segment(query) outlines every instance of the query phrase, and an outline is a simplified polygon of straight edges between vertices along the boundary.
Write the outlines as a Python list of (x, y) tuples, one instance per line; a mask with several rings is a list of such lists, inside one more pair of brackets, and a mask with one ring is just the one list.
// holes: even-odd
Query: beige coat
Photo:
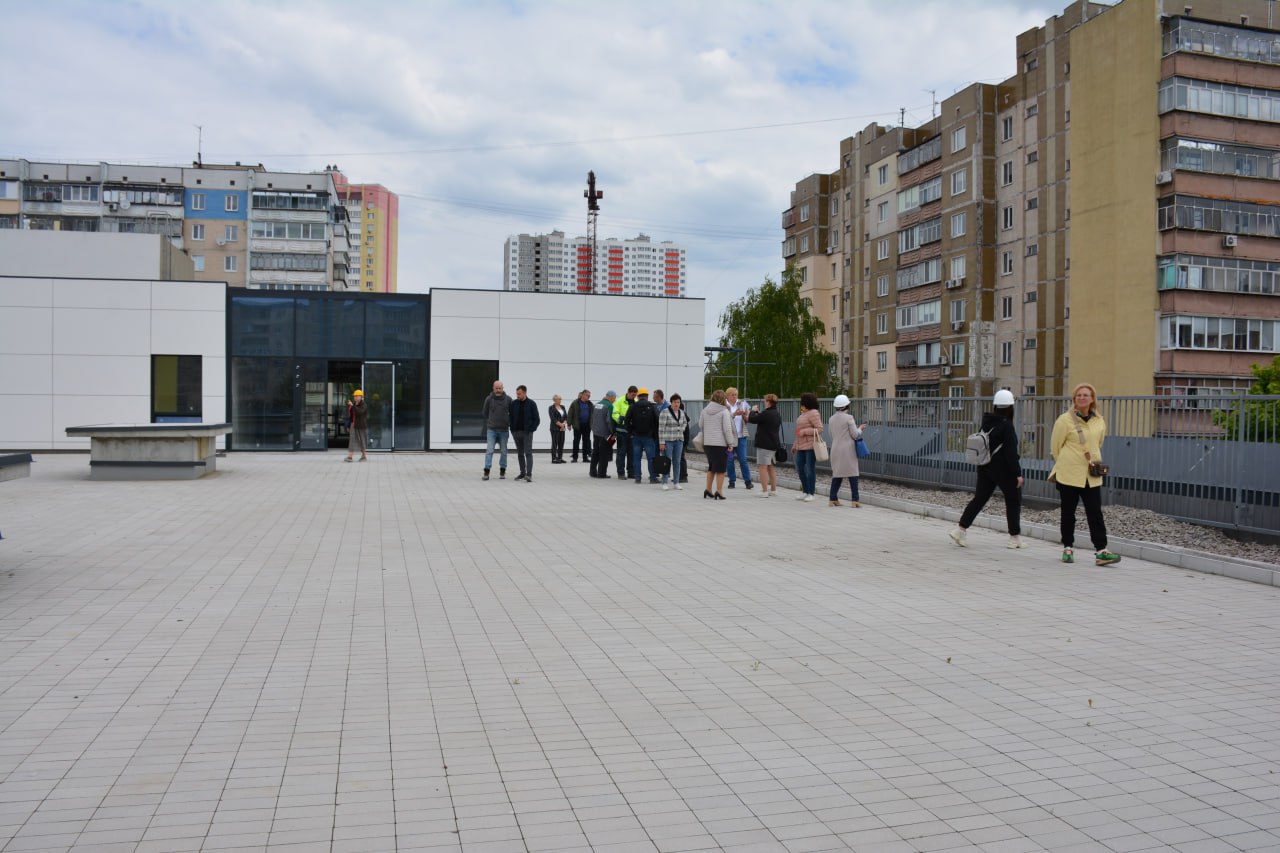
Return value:
[(714, 401), (709, 401), (701, 412), (699, 425), (703, 438), (704, 448), (736, 446), (737, 441), (732, 418), (727, 407)]
[(854, 418), (847, 412), (838, 411), (833, 414), (828, 423), (828, 431), (831, 437), (830, 458), (831, 476), (843, 478), (860, 476), (855, 441), (862, 433)]

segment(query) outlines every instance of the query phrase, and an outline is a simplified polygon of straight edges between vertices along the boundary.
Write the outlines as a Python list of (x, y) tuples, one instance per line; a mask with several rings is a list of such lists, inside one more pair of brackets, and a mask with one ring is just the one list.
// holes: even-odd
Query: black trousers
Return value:
[(680, 470), (680, 478), (679, 482), (684, 483), (688, 483), (688, 477), (687, 456), (686, 451), (689, 443), (686, 437), (681, 449)]
[(590, 474), (595, 477), (604, 477), (608, 476), (609, 463), (612, 458), (612, 448), (603, 436), (594, 436), (595, 442), (590, 462)]
[(551, 453), (552, 461), (562, 460), (565, 443), (565, 431), (557, 428), (553, 427), (551, 431)]
[(515, 445), (515, 450), (519, 467), (519, 474), (531, 476), (532, 472), (532, 447), (533, 433), (521, 430), (511, 430), (511, 436)]
[(1061, 500), (1060, 530), (1063, 547), (1074, 547), (1077, 503), (1083, 502), (1091, 540), (1095, 551), (1103, 551), (1107, 545), (1107, 534), (1101, 504), (1101, 489), (1088, 487), (1079, 488), (1058, 483), (1057, 487)]
[(630, 478), (632, 474), (631, 443), (629, 433), (622, 431), (618, 431), (616, 445), (616, 470), (619, 477)]
[(574, 428), (574, 437), (572, 449), (572, 455), (573, 461), (577, 461), (579, 457), (579, 449), (581, 446), (581, 457), (583, 461), (590, 461), (592, 457), (592, 434), (589, 425), (581, 425)]
[(1020, 535), (1020, 493), (1016, 478), (998, 481), (979, 468), (976, 488), (974, 496), (964, 509), (958, 526), (967, 530), (988, 502), (998, 486), (1005, 500), (1007, 522), (1010, 535), (1015, 536)]

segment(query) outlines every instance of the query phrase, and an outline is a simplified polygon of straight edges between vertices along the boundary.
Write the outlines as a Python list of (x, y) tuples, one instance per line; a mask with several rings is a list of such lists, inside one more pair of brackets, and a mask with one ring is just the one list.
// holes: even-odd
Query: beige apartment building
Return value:
[[(1064, 395), (1077, 381), (1093, 381), (1104, 394), (1211, 393), (1248, 387), (1251, 364), (1270, 361), (1280, 349), (1280, 26), (1267, 0), (1230, 0), (1174, 6), (1160, 0), (1124, 0), (1113, 7), (1081, 1), (1017, 39), (1018, 73), (1001, 84), (973, 84), (943, 101), (934, 120), (918, 127), (871, 126), (840, 143), (840, 169), (828, 175), (812, 175), (797, 185), (784, 218), (784, 260), (802, 271), (817, 316), (827, 322), (831, 304), (839, 307), (836, 342), (850, 390), (860, 396), (909, 397), (986, 396), (1003, 387), (1022, 395)], [(803, 207), (828, 210), (828, 221), (800, 219)], [(833, 269), (839, 275), (839, 299), (824, 298)], [(820, 242), (801, 238), (823, 228), (833, 238)]]

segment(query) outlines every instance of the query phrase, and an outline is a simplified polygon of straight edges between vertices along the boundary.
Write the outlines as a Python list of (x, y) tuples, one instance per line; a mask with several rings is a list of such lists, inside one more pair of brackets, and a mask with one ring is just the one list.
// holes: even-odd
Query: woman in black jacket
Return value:
[(776, 496), (777, 486), (777, 476), (775, 464), (777, 451), (781, 448), (781, 417), (777, 409), (777, 395), (767, 393), (763, 398), (766, 408), (762, 411), (754, 405), (748, 417), (748, 422), (756, 425), (755, 444), (757, 451), (757, 464), (762, 497)]
[(568, 412), (562, 403), (561, 395), (554, 395), (552, 404), (548, 407), (549, 425), (551, 436), (551, 463), (556, 464), (564, 464), (563, 458), (566, 432), (568, 426)]
[(950, 532), (951, 539), (960, 547), (966, 547), (966, 532), (998, 487), (1004, 496), (1010, 540), (1007, 547), (1013, 549), (1026, 547), (1020, 538), (1020, 490), (1024, 481), (1021, 470), (1018, 449), (1018, 438), (1013, 423), (1015, 398), (1009, 390), (1003, 389), (996, 393), (993, 400), (994, 410), (983, 415), (981, 430), (987, 434), (991, 458), (989, 464), (977, 466), (977, 484), (974, 496), (963, 511), (958, 527)]

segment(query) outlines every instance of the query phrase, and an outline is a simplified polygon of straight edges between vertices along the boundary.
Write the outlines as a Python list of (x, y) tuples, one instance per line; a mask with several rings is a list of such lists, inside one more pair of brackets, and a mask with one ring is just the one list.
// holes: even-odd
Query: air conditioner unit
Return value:
[(1165, 185), (1171, 183), (1173, 179), (1172, 171), (1166, 170), (1157, 173), (1156, 178), (1156, 185)]
[(1225, 248), (1235, 248), (1238, 244), (1238, 236), (1233, 234), (1224, 235), (1222, 239), (1222, 246)]
[(221, 247), (226, 245), (227, 241), (225, 238), (219, 238), (216, 240), (216, 244)]
[(948, 365), (943, 365), (941, 368), (941, 375), (945, 377), (951, 376), (952, 372), (952, 368)]
[(953, 332), (957, 332), (962, 331), (964, 325), (964, 321), (955, 321), (951, 323), (951, 327)]
[(111, 202), (106, 205), (108, 211), (114, 212), (118, 210), (119, 208), (118, 204), (114, 202)]

